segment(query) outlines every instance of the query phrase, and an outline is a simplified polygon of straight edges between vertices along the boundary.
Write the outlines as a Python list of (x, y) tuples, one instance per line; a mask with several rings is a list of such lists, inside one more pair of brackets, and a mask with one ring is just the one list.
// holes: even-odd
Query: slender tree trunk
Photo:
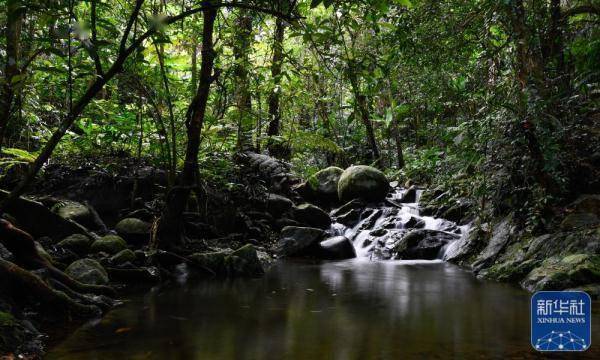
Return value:
[(281, 91), (280, 87), (283, 58), (283, 47), (284, 33), (285, 29), (283, 20), (278, 18), (276, 21), (276, 25), (273, 46), (273, 54), (271, 68), (271, 75), (273, 80), (274, 86), (269, 96), (268, 104), (269, 120), (269, 125), (267, 135), (270, 136), (278, 136), (280, 131), (280, 121), (281, 117), (280, 110), (280, 97)]
[(21, 80), (14, 81), (15, 77), (20, 74), (20, 57), (21, 53), (20, 46), (20, 40), (23, 21), (23, 12), (21, 0), (6, 0), (6, 44), (6, 62), (4, 72), (4, 83), (1, 89), (0, 100), (0, 151), (12, 112), (13, 103), (15, 92), (14, 85)]
[(188, 109), (186, 121), (187, 135), (187, 143), (184, 167), (177, 186), (169, 192), (166, 205), (158, 225), (154, 247), (168, 248), (183, 243), (184, 239), (181, 218), (191, 191), (198, 183), (198, 158), (200, 143), (200, 139), (211, 83), (215, 80), (212, 74), (214, 61), (213, 36), (215, 18), (217, 13), (216, 9), (205, 9), (203, 13), (202, 53), (199, 83), (197, 92)]
[(170, 157), (172, 160), (170, 165), (169, 174), (169, 183), (173, 184), (175, 178), (177, 158), (177, 149), (176, 134), (175, 119), (172, 100), (167, 74), (164, 63), (164, 50), (161, 46), (160, 49), (155, 42), (155, 48), (158, 58), (160, 67), (161, 77), (163, 81), (163, 85), (165, 90), (166, 100), (167, 105), (169, 113), (169, 121), (171, 137), (171, 153)]
[(251, 98), (249, 90), (248, 67), (248, 56), (250, 45), (250, 38), (252, 30), (252, 18), (245, 10), (241, 10), (236, 20), (237, 31), (235, 42), (233, 48), (234, 57), (236, 62), (234, 73), (236, 80), (235, 89), (236, 93), (235, 96), (238, 113), (237, 148), (239, 152), (252, 147), (252, 143), (250, 133), (253, 125), (251, 119)]
[(396, 149), (397, 157), (397, 163), (398, 169), (402, 169), (404, 167), (405, 163), (403, 155), (402, 144), (400, 133), (399, 122), (396, 118), (392, 120), (393, 126), (393, 132)]

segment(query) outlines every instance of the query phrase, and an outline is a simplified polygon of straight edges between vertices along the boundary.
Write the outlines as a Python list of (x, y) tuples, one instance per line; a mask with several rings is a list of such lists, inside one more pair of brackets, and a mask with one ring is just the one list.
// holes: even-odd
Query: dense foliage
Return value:
[(433, 186), (440, 184), (494, 214), (518, 208), (531, 229), (542, 227), (544, 214), (576, 193), (597, 188), (600, 48), (599, 3), (593, 0), (571, 1), (484, 0), (232, 1), (7, 0), (2, 4), (0, 126), (3, 172), (18, 163), (29, 163), (46, 147), (55, 159), (124, 156), (149, 159), (169, 171), (174, 184), (176, 171), (183, 166), (189, 134), (187, 130), (202, 83), (201, 68), (205, 17), (201, 7), (214, 6), (217, 10), (213, 36), (214, 62), (206, 113), (202, 115), (199, 169), (203, 181), (222, 182), (232, 167), (231, 156), (241, 150), (265, 151), (291, 162), (299, 173), (308, 175), (327, 165), (374, 164), (398, 179)]

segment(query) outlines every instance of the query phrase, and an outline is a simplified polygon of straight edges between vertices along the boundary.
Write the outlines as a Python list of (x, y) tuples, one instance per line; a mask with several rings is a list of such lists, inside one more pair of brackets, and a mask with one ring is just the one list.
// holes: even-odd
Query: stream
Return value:
[[(419, 216), (417, 202), (398, 205), (397, 200), (404, 195), (403, 190), (392, 194), (390, 207), (384, 207), (371, 218), (367, 216), (350, 228), (335, 222), (330, 230), (331, 235), (344, 235), (353, 241), (357, 254), (355, 259), (340, 261), (280, 260), (261, 279), (205, 280), (153, 288), (150, 292), (129, 297), (126, 304), (109, 312), (104, 318), (87, 323), (49, 351), (48, 359), (373, 359), (429, 358), (446, 359), (451, 353), (456, 358), (540, 358), (529, 343), (529, 314), (530, 294), (513, 285), (478, 280), (471, 273), (442, 260), (453, 248), (453, 241), (440, 248), (436, 260), (379, 260), (390, 258), (386, 253), (395, 232), (405, 231), (404, 225), (413, 218), (424, 222), (423, 229), (446, 231), (457, 239), (466, 234), (468, 228), (440, 219)], [(600, 358), (600, 314), (597, 306), (593, 306), (592, 327), (592, 345), (588, 352), (577, 354), (579, 358)], [(389, 233), (374, 242), (365, 226), (368, 221), (370, 230), (384, 224)]]

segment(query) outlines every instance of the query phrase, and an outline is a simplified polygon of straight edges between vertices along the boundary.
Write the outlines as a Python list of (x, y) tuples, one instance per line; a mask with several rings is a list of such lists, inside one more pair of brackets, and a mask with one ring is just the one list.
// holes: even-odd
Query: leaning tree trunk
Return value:
[(191, 191), (198, 184), (198, 158), (201, 132), (204, 120), (211, 83), (215, 80), (212, 74), (214, 61), (213, 37), (214, 25), (217, 12), (213, 7), (203, 11), (204, 17), (202, 47), (202, 55), (199, 84), (196, 94), (188, 109), (186, 123), (188, 139), (184, 167), (177, 186), (171, 189), (167, 197), (167, 203), (159, 221), (154, 241), (154, 247), (167, 248), (184, 243), (183, 225), (181, 221), (181, 216), (184, 211)]

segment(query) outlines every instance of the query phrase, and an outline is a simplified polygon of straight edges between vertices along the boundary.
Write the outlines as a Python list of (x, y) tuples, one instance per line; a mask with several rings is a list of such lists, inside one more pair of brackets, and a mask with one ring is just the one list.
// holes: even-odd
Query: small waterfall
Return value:
[[(435, 230), (450, 234), (457, 238), (441, 248), (438, 255), (438, 259), (446, 259), (448, 253), (454, 251), (459, 239), (467, 235), (469, 229), (468, 225), (460, 226), (453, 222), (444, 219), (420, 215), (419, 202), (423, 190), (416, 190), (416, 201), (411, 203), (401, 203), (402, 199), (408, 190), (397, 187), (388, 197), (387, 201), (373, 206), (367, 206), (362, 212), (358, 221), (351, 227), (338, 222), (334, 222), (328, 232), (332, 236), (345, 236), (353, 242), (358, 258), (383, 259), (389, 258), (394, 245), (409, 231), (413, 229)], [(377, 232), (373, 236), (370, 232)]]

